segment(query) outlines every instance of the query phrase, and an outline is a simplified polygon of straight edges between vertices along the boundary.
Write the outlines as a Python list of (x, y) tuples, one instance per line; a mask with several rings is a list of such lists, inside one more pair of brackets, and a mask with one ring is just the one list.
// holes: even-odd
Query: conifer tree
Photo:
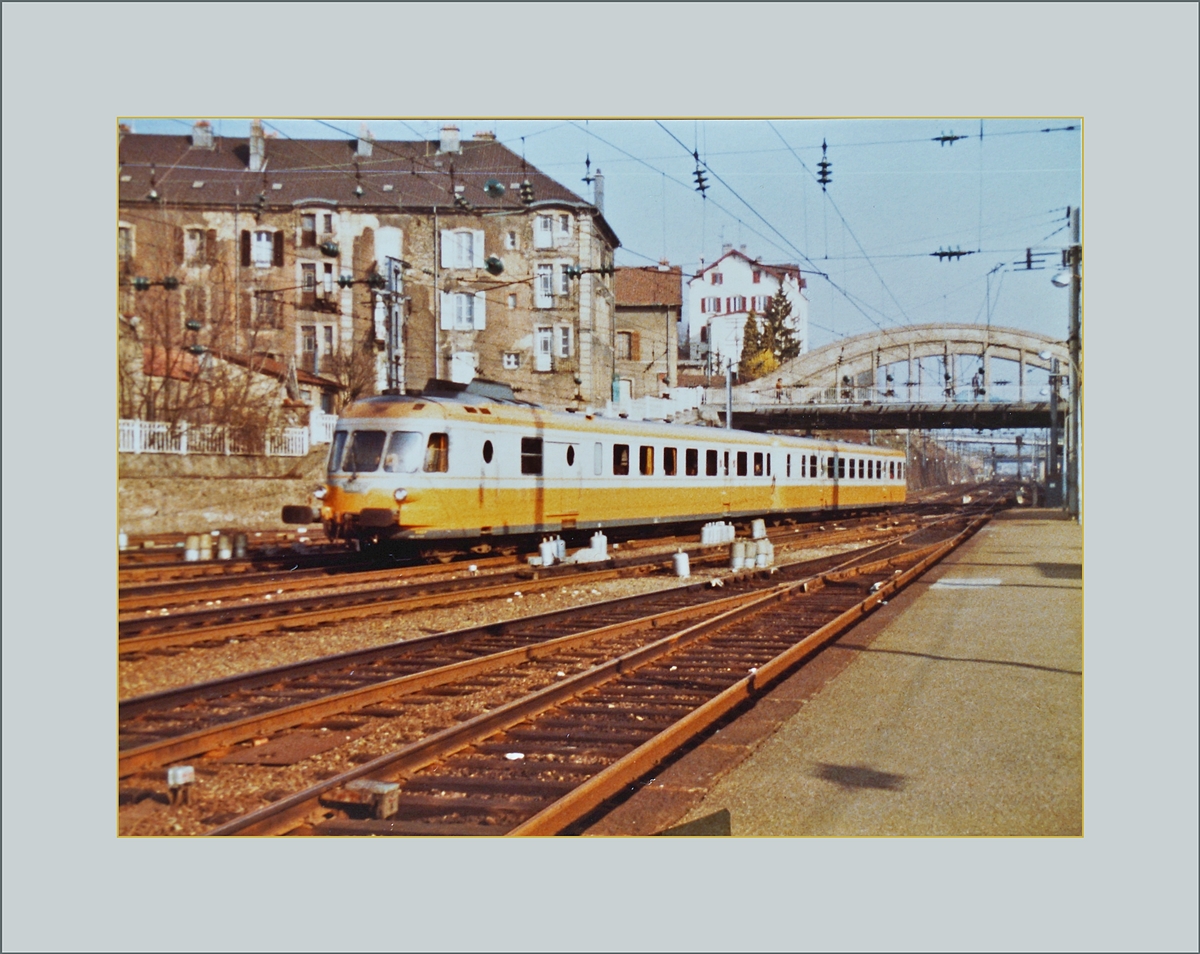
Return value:
[(760, 348), (769, 352), (773, 355), (778, 351), (778, 361), (782, 363), (799, 355), (801, 344), (788, 320), (791, 314), (792, 307), (781, 287), (768, 302), (763, 318), (763, 328), (760, 337)]
[(762, 349), (762, 340), (755, 312), (751, 311), (748, 316), (744, 327), (742, 344), (739, 362), (739, 374), (743, 380), (748, 380), (754, 377), (751, 370)]

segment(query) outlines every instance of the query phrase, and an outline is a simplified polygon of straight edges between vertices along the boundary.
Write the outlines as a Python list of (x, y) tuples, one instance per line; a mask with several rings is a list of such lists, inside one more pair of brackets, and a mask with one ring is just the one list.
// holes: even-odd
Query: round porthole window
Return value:
[(573, 466), (575, 458), (575, 451), (573, 446), (568, 446), (566, 453), (566, 459), (568, 466)]
[(491, 463), (493, 456), (493, 447), (492, 442), (489, 440), (483, 444), (483, 458), (486, 463)]

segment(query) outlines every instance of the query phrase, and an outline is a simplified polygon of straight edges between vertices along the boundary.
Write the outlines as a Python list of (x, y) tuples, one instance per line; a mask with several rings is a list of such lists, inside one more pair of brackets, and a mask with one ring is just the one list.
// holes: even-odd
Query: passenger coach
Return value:
[(815, 511), (861, 510), (895, 505), (905, 500), (905, 459), (902, 453), (884, 448), (705, 427), (635, 422), (582, 413), (561, 412), (517, 402), (493, 385), (478, 380), (467, 387), (438, 383), (421, 395), (371, 397), (351, 404), (341, 414), (331, 445), (326, 482), (314, 491), (319, 507), (284, 507), (284, 522), (307, 523), (319, 518), (330, 537), (363, 543), (452, 541), (514, 545), (517, 537), (559, 532), (777, 517)]

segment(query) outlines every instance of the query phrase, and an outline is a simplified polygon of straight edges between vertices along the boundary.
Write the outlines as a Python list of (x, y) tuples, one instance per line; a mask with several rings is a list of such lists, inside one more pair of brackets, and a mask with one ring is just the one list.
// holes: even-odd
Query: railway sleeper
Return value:
[[(499, 796), (524, 795), (549, 799), (561, 797), (577, 787), (578, 782), (533, 779), (525, 778), (440, 775), (428, 775), (421, 773), (406, 780), (403, 784), (405, 792), (428, 791), (495, 794)], [(497, 760), (497, 767), (505, 765)]]

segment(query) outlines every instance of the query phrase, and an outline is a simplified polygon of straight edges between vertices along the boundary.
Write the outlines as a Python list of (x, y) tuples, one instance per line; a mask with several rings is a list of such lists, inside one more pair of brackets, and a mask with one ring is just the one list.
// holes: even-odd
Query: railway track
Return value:
[(716, 613), (757, 593), (764, 585), (805, 577), (847, 562), (849, 554), (839, 554), (780, 568), (776, 572), (742, 573), (715, 587), (708, 583), (693, 583), (654, 593), (616, 599), (413, 639), (128, 699), (120, 703), (120, 775), (124, 775), (274, 731), (407, 695), (487, 671), (626, 635)]
[[(355, 618), (366, 618), (454, 602), (511, 596), (515, 586), (526, 592), (664, 570), (670, 566), (670, 554), (637, 554), (636, 550), (601, 563), (576, 566), (565, 564), (535, 570), (523, 565), (482, 575), (480, 571), (512, 564), (504, 557), (491, 564), (481, 562), (473, 574), (460, 564), (453, 569), (428, 566), (347, 574), (308, 576), (293, 580), (285, 576), (208, 590), (191, 586), (173, 597), (190, 605), (180, 611), (162, 592), (133, 596), (119, 604), (118, 651), (124, 655), (169, 647), (218, 642), (285, 628), (302, 628)], [(903, 532), (917, 524), (895, 520), (881, 524), (876, 516), (847, 527), (837, 524), (815, 531), (810, 528), (779, 528), (771, 535), (776, 545), (785, 548), (812, 544), (839, 545)], [(727, 559), (725, 547), (690, 547), (690, 559), (695, 566), (720, 565)], [(160, 607), (157, 614), (132, 615), (147, 606)], [(218, 606), (196, 606), (204, 598)], [(303, 595), (286, 595), (288, 590), (304, 590)]]
[[(211, 830), (213, 834), (358, 834), (449, 835), (551, 834), (563, 831), (630, 786), (678, 748), (757, 693), (923, 571), (981, 525), (979, 517), (956, 533), (942, 532), (940, 540), (889, 544), (865, 561), (770, 589), (704, 620), (684, 626), (476, 716), (423, 737), (375, 759)], [(938, 535), (927, 529), (915, 537)]]
[[(889, 592), (898, 569), (934, 552), (921, 537), (949, 535), (944, 525), (911, 533), (907, 540), (873, 547), (869, 556), (844, 554), (781, 571), (768, 579), (730, 579), (725, 588), (691, 586), (437, 636), (248, 675), (127, 701), (121, 708), (121, 776), (126, 776), (205, 752), (221, 757), (225, 748), (292, 727), (309, 736), (424, 713), (418, 736), (400, 745), (402, 753), (465, 727), (491, 725), (489, 710), (511, 712), (539, 693), (592, 689), (577, 682), (587, 674), (606, 672), (616, 658), (619, 672), (634, 662), (641, 668), (648, 645), (662, 648), (680, 633), (696, 633), (753, 605), (767, 609), (786, 597), (790, 609), (803, 590), (803, 619), (824, 626), (839, 616), (841, 603), (878, 583), (876, 595)], [(633, 735), (656, 726), (667, 713), (695, 700), (686, 691), (669, 703), (640, 708), (631, 717)], [(352, 806), (344, 818), (321, 832), (366, 830), (380, 820), (359, 818)], [(446, 795), (412, 799), (428, 777), (404, 796), (405, 813)], [(697, 689), (695, 659), (680, 657), (676, 671), (691, 673), (691, 689)], [(769, 664), (777, 646), (767, 639), (753, 657)], [(547, 715), (535, 732), (554, 734), (560, 727)], [(516, 751), (509, 735), (481, 744), (507, 746), (504, 756)], [(873, 577), (848, 565), (873, 560)], [(386, 830), (412, 834), (392, 816)], [(457, 794), (456, 798), (470, 797), (494, 806), (494, 796)], [(319, 798), (362, 797), (362, 786), (350, 788), (353, 793)], [(581, 728), (571, 735), (578, 744), (591, 737)], [(717, 683), (732, 673), (728, 666), (718, 666)], [(435, 823), (467, 832), (456, 820)], [(724, 659), (743, 650), (723, 647)], [(343, 783), (369, 774), (355, 770)], [(557, 761), (552, 751), (537, 762)], [(486, 780), (475, 780), (467, 786), (487, 787)], [(485, 834), (501, 833), (489, 822)]]

